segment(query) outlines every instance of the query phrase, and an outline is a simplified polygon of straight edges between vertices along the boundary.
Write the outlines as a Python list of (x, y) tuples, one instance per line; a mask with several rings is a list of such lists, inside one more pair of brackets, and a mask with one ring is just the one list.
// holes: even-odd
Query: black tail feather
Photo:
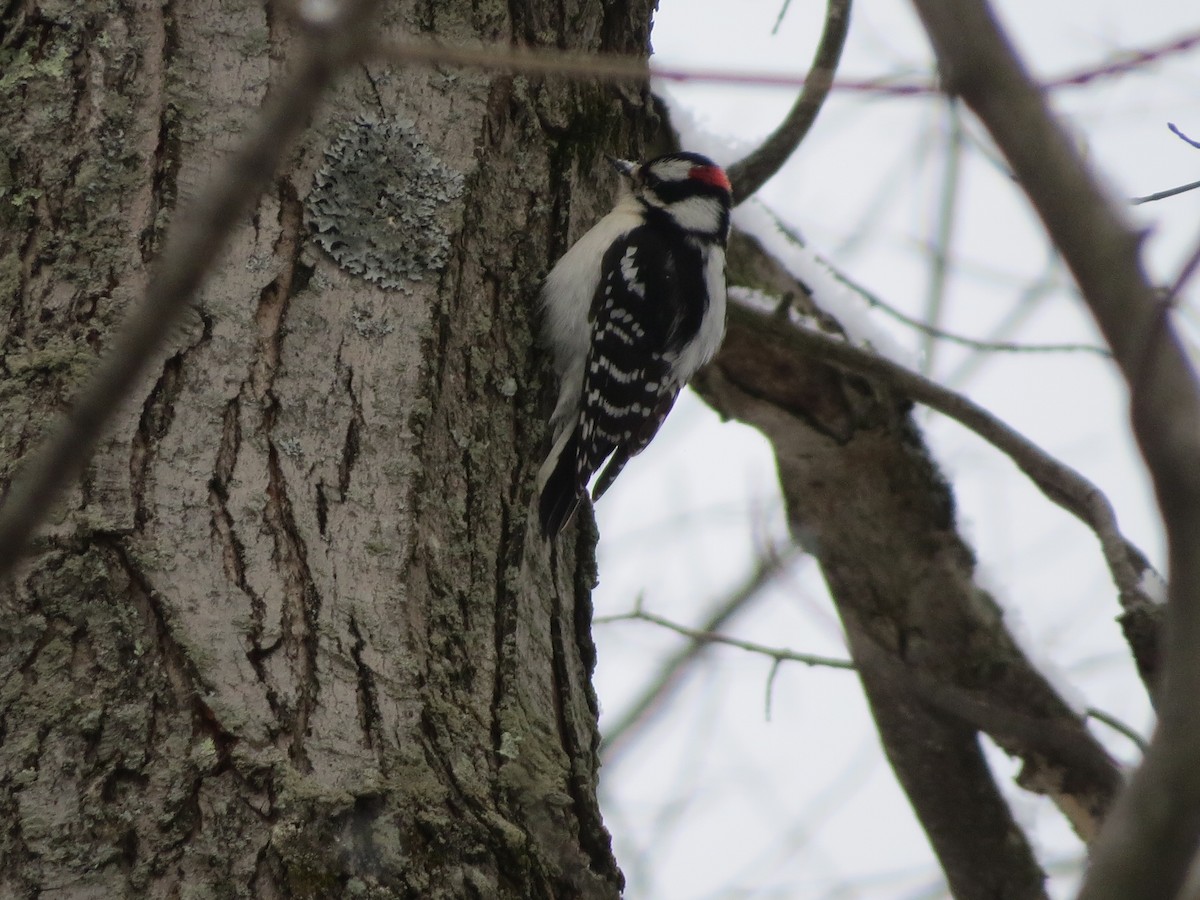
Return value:
[(617, 449), (598, 479), (592, 494), (593, 503), (599, 499), (609, 488), (632, 456), (622, 447)]
[(576, 436), (572, 436), (565, 446), (543, 488), (539, 502), (539, 516), (543, 535), (548, 538), (555, 536), (564, 528), (574, 514), (586, 485), (580, 486), (577, 461), (578, 451), (578, 441)]

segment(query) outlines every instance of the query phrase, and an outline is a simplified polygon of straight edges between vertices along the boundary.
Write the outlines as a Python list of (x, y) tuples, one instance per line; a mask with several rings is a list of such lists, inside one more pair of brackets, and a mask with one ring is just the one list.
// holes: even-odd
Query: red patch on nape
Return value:
[(721, 167), (714, 165), (710, 166), (698, 165), (690, 169), (688, 177), (723, 189), (728, 192), (732, 192), (731, 184), (725, 172)]

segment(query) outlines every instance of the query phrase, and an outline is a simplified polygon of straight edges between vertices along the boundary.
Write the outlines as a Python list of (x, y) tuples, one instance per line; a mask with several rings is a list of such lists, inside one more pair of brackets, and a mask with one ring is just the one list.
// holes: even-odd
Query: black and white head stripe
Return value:
[(690, 233), (724, 243), (728, 236), (730, 207), (732, 202), (730, 184), (724, 171), (707, 157), (693, 153), (678, 153), (663, 156), (634, 167), (629, 171), (635, 196), (651, 210), (660, 210), (670, 216), (676, 226)]
[(655, 158), (634, 169), (633, 178), (643, 186), (664, 198), (677, 199), (700, 192), (720, 199), (731, 194), (731, 187), (724, 170), (707, 157), (694, 153), (678, 153)]

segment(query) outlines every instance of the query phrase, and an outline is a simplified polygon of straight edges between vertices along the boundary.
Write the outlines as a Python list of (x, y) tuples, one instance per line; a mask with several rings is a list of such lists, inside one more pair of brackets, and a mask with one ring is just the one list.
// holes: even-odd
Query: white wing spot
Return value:
[(631, 245), (626, 251), (620, 263), (621, 273), (631, 292), (644, 299), (645, 295), (645, 287), (638, 279), (638, 269), (635, 262), (636, 254), (636, 249)]

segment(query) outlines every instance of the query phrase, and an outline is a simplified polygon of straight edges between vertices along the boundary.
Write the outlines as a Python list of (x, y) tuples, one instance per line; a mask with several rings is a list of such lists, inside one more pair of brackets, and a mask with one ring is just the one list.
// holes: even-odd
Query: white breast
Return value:
[(708, 293), (708, 305), (695, 340), (689, 344), (674, 362), (674, 374), (681, 385), (687, 382), (695, 372), (713, 357), (721, 345), (725, 331), (726, 305), (725, 253), (721, 247), (715, 245), (710, 248), (705, 267), (705, 281)]
[(601, 277), (601, 262), (607, 248), (641, 223), (640, 206), (632, 196), (624, 196), (610, 213), (601, 219), (568, 250), (547, 276), (542, 292), (544, 340), (553, 353), (556, 372), (560, 380), (560, 396), (551, 420), (561, 429), (565, 418), (572, 414), (582, 389), (583, 370), (591, 340), (591, 330), (588, 317), (593, 296)]

